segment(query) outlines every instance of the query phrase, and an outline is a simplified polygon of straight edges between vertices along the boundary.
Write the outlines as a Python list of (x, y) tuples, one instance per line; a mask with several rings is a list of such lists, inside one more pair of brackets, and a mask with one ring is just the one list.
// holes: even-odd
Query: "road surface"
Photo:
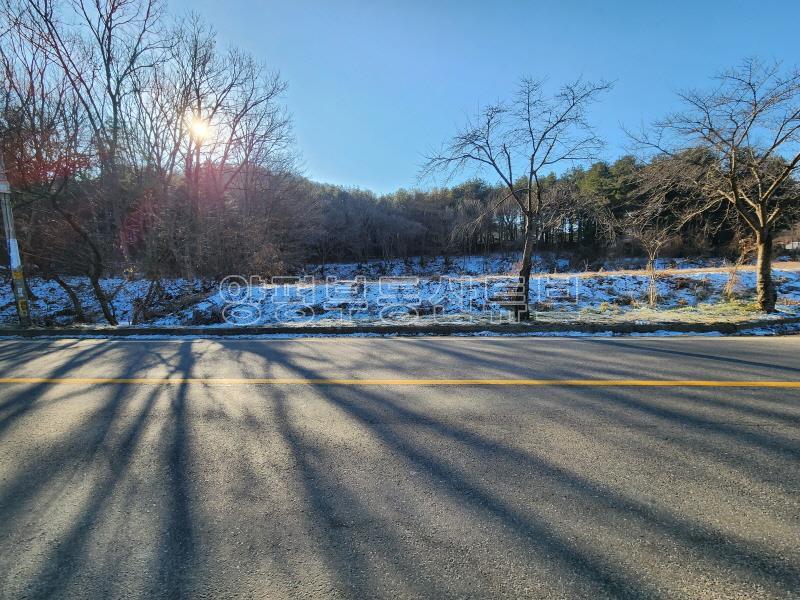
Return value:
[(487, 598), (798, 598), (800, 587), (800, 338), (333, 338), (270, 340), (0, 340), (0, 597), (5, 598)]

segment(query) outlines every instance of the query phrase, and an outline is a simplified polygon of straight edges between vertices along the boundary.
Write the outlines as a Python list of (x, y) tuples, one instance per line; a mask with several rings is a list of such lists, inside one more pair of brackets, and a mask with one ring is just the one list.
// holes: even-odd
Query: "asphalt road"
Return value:
[[(800, 338), (450, 338), (133, 341), (74, 340), (0, 341), (0, 597), (5, 598), (467, 598), (799, 598), (800, 590), (800, 387), (762, 387), (758, 381), (800, 381)], [(681, 385), (696, 380), (757, 382), (745, 387)], [(492, 379), (495, 385), (461, 385), (464, 379)], [(654, 380), (678, 382), (666, 386), (630, 385)], [(284, 378), (318, 383), (274, 383)]]

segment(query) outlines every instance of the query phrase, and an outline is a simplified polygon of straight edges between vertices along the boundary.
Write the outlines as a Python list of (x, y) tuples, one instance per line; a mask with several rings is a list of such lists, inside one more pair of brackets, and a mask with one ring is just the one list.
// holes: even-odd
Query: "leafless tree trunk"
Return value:
[(81, 302), (78, 296), (72, 288), (57, 274), (52, 274), (53, 280), (62, 288), (69, 298), (75, 314), (75, 321), (79, 323), (85, 323), (86, 321), (85, 313)]
[(775, 308), (777, 297), (777, 292), (773, 281), (771, 265), (772, 261), (773, 244), (772, 233), (768, 227), (756, 234), (757, 256), (757, 282), (756, 286), (757, 300), (761, 308), (766, 312), (772, 312)]
[(93, 238), (80, 223), (76, 216), (64, 208), (54, 196), (51, 200), (53, 207), (65, 220), (77, 235), (83, 240), (90, 251), (89, 279), (94, 293), (106, 321), (111, 325), (118, 324), (112, 304), (102, 287), (100, 281), (104, 269), (103, 256)]

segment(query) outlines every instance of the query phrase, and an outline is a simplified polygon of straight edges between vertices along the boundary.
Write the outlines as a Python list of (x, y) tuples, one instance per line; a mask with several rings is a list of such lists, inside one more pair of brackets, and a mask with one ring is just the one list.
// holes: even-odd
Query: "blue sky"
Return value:
[(172, 12), (196, 11), (215, 26), (223, 43), (239, 45), (281, 72), (290, 85), (286, 100), (293, 117), (304, 173), (314, 180), (372, 189), (382, 194), (400, 187), (428, 187), (436, 182), (416, 180), (425, 153), (442, 143), (480, 106), (511, 96), (520, 76), (547, 77), (553, 85), (578, 77), (615, 80), (617, 85), (593, 111), (595, 123), (608, 144), (605, 154), (612, 159), (625, 151), (626, 142), (618, 124), (634, 126), (660, 116), (675, 107), (675, 90), (706, 84), (708, 76), (749, 56), (783, 60), (791, 65), (800, 62), (798, 38), (800, 2), (678, 1), (562, 1), (310, 0), (170, 0)]

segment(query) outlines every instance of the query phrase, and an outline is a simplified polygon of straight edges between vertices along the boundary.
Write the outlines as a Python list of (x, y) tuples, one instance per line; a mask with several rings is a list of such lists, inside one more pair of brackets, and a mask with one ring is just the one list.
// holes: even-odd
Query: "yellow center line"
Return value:
[(77, 377), (0, 377), (0, 384), (52, 384), (83, 385), (118, 384), (147, 385), (328, 385), (353, 386), (573, 386), (596, 387), (721, 387), (800, 388), (800, 381), (763, 380), (759, 381), (715, 380), (662, 380), (640, 379), (353, 379), (319, 378), (156, 378), (148, 377), (134, 378)]

